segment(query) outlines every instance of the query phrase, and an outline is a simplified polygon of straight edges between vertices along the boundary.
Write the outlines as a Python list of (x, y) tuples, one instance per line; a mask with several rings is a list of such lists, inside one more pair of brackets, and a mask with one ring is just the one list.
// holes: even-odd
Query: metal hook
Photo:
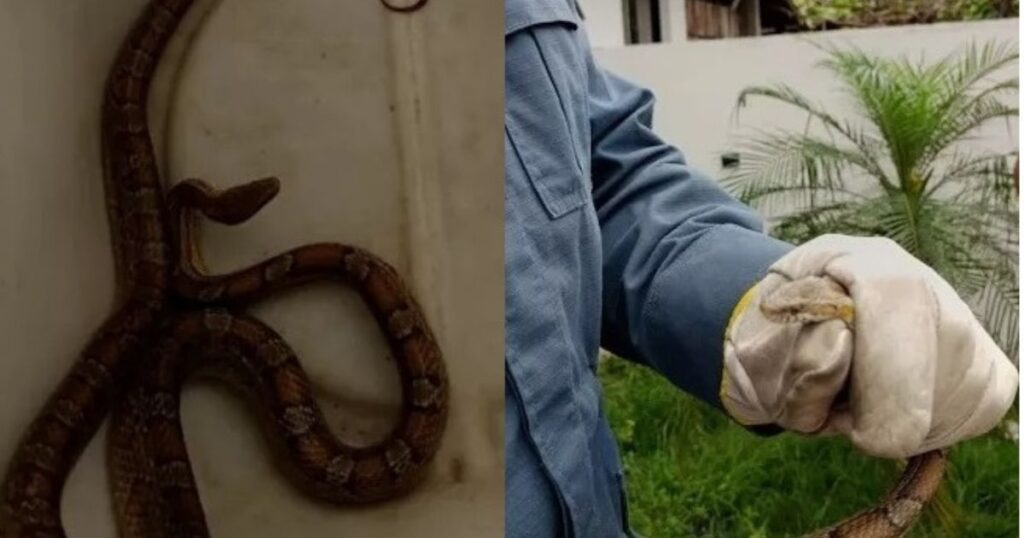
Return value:
[(388, 0), (381, 0), (382, 4), (390, 11), (405, 13), (417, 11), (426, 5), (430, 0), (418, 0), (413, 4), (406, 6), (397, 6), (393, 4)]

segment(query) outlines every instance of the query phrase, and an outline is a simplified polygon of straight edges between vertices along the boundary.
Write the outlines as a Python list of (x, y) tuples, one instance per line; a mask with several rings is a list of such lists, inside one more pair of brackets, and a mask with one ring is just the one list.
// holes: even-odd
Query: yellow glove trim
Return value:
[(733, 309), (728, 322), (725, 333), (725, 337), (727, 340), (729, 332), (736, 321), (748, 307), (754, 296), (757, 288), (757, 283), (748, 289), (739, 300)]
[(855, 307), (852, 302), (849, 304), (842, 304), (837, 306), (837, 316), (846, 323), (848, 327), (853, 327), (855, 315)]
[[(746, 310), (756, 294), (757, 283), (748, 289), (741, 297), (734, 307), (730, 315), (723, 337), (723, 351), (728, 341), (730, 332), (733, 326), (739, 318)], [(732, 412), (728, 408), (726, 394), (727, 396), (729, 386), (724, 357), (722, 359), (722, 366), (721, 381), (719, 393), (719, 398), (722, 405), (731, 416)]]

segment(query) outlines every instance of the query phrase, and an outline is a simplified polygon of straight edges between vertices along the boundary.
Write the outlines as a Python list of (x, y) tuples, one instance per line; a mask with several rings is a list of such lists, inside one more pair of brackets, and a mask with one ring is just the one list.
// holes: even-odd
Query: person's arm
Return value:
[(602, 346), (616, 354), (654, 368), (679, 387), (721, 408), (718, 393), (722, 375), (723, 342), (729, 315), (745, 291), (763, 277), (768, 267), (792, 247), (763, 234), (759, 216), (724, 192), (715, 182), (687, 164), (679, 150), (663, 141), (651, 130), (654, 101), (652, 93), (608, 72), (589, 60), (589, 100), (591, 123), (593, 197), (602, 230), (604, 274)]
[[(757, 433), (774, 433), (784, 429), (813, 434), (843, 433), (862, 451), (882, 457), (902, 458), (953, 445), (991, 430), (1012, 404), (1017, 391), (1017, 369), (982, 327), (967, 305), (939, 275), (889, 239), (825, 235), (795, 248), (762, 235), (756, 215), (684, 163), (682, 155), (651, 132), (653, 95), (592, 65), (590, 79), (594, 198), (602, 228), (604, 252), (603, 345), (615, 353), (653, 367), (679, 387), (724, 409), (730, 417)], [(779, 319), (770, 319), (764, 308), (774, 303)]]

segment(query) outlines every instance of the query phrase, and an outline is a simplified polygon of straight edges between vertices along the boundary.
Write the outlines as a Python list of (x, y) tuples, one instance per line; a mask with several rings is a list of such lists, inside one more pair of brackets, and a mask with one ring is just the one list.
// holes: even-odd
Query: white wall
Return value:
[(686, 29), (686, 9), (685, 0), (659, 0), (660, 4), (661, 24), (662, 42), (666, 43), (675, 42), (682, 42), (687, 40)]
[(617, 47), (625, 45), (625, 34), (623, 14), (623, 0), (578, 0), (585, 16), (585, 24), (591, 44), (594, 48)]
[[(734, 141), (743, 128), (802, 127), (805, 117), (788, 108), (761, 100), (755, 100), (740, 113), (738, 124), (732, 121), (736, 99), (741, 89), (749, 85), (785, 82), (828, 106), (843, 107), (843, 97), (836, 92), (836, 83), (825, 70), (814, 68), (821, 54), (807, 39), (854, 45), (870, 53), (885, 55), (906, 55), (934, 59), (951, 52), (971, 41), (983, 42), (990, 39), (1018, 41), (1018, 19), (842, 31), (823, 33), (689, 42), (659, 45), (638, 45), (594, 50), (600, 64), (619, 74), (652, 89), (658, 100), (655, 116), (655, 129), (668, 140), (681, 148), (691, 163), (714, 176), (721, 176), (720, 154), (735, 147)], [(1007, 127), (1005, 123), (993, 124), (979, 142), (999, 151), (1012, 151), (1017, 145), (1017, 124), (1015, 120)]]

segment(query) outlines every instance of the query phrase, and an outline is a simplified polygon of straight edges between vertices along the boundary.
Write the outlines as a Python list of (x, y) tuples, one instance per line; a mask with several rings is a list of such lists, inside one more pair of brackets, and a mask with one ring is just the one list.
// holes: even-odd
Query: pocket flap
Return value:
[(528, 27), (541, 24), (560, 23), (566, 24), (576, 28), (579, 24), (579, 16), (574, 7), (574, 0), (505, 0), (505, 32), (506, 36)]

